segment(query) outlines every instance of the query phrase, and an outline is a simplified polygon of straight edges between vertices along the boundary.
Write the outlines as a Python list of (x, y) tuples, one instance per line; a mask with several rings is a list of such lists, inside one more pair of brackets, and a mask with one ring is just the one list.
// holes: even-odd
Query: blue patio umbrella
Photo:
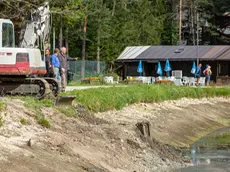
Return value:
[(162, 70), (160, 62), (158, 62), (157, 73), (158, 75), (162, 76)]
[(168, 76), (169, 76), (169, 72), (173, 69), (171, 67), (168, 59), (166, 59), (166, 63), (164, 69), (165, 73), (166, 71)]
[(191, 71), (192, 74), (195, 74), (196, 70), (196, 64), (194, 60)]
[(142, 64), (142, 60), (139, 60), (139, 64), (137, 70), (138, 73), (140, 73), (140, 77), (143, 71)]

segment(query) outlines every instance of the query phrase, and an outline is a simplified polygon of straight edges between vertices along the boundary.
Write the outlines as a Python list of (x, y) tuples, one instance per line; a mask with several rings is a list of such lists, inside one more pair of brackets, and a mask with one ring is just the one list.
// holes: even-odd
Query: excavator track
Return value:
[(44, 78), (49, 84), (50, 86), (50, 88), (52, 92), (55, 97), (61, 92), (61, 87), (62, 89), (61, 84), (57, 79), (53, 78), (46, 78), (48, 77)]
[(39, 99), (45, 98), (45, 97), (51, 93), (50, 85), (49, 84), (45, 79), (41, 78), (27, 78), (4, 77), (0, 78), (0, 93), (2, 96), (7, 95), (26, 95), (35, 97)]

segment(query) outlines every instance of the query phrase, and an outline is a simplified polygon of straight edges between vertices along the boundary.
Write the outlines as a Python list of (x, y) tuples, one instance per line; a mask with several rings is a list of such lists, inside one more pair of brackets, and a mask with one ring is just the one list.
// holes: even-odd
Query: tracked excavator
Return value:
[(0, 95), (31, 95), (40, 99), (41, 99), (51, 94), (57, 96), (61, 89), (60, 83), (54, 78), (44, 77), (46, 73), (45, 59), (44, 55), (41, 54), (41, 50), (43, 50), (49, 45), (50, 23), (50, 16), (51, 16), (48, 3), (45, 4), (34, 10), (31, 14), (30, 20), (27, 24), (22, 37), (19, 47), (15, 47), (14, 25), (10, 20), (6, 19), (0, 19)]

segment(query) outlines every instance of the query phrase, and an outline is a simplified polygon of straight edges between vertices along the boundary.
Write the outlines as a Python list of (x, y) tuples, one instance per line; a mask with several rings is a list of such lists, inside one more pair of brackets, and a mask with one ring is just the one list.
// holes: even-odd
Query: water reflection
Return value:
[(213, 136), (221, 135), (224, 133), (229, 132), (229, 127), (214, 132), (196, 142), (191, 148), (191, 150), (187, 150), (185, 156), (187, 156), (191, 158), (193, 164), (194, 165), (189, 167), (177, 170), (175, 171), (178, 172), (230, 172), (230, 152), (229, 145), (224, 149), (218, 149), (221, 147), (225, 147), (226, 145), (217, 144), (213, 144), (212, 141), (209, 136)]
[(176, 172), (230, 172), (230, 150), (200, 150), (198, 153), (196, 149), (192, 149), (190, 158), (191, 157), (193, 162), (193, 166), (177, 170), (174, 171)]

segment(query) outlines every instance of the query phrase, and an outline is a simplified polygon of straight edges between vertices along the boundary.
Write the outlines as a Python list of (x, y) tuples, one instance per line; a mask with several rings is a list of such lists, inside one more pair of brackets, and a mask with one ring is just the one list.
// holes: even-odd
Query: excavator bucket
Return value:
[(55, 104), (57, 106), (68, 106), (72, 105), (72, 101), (77, 97), (75, 96), (61, 96), (57, 98)]

